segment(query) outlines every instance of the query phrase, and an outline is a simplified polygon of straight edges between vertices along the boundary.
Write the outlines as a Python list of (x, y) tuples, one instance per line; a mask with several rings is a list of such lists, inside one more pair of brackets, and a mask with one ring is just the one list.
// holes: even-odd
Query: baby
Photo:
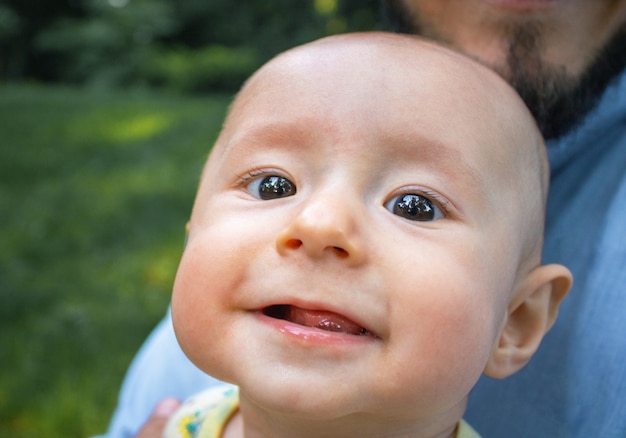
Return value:
[(238, 437), (465, 437), (478, 436), (462, 419), (470, 390), (482, 373), (499, 379), (515, 373), (527, 363), (556, 318), (559, 304), (571, 286), (571, 275), (563, 265), (540, 265), (548, 173), (543, 141), (528, 111), (512, 89), (493, 72), (462, 56), (412, 36), (368, 32), (330, 37), (284, 52), (260, 69), (245, 85), (234, 102), (204, 170), (189, 226), (188, 242), (177, 273), (172, 300), (172, 315), (177, 338), (188, 357), (202, 370), (233, 385), (213, 389), (191, 400), (170, 420), (165, 436)]

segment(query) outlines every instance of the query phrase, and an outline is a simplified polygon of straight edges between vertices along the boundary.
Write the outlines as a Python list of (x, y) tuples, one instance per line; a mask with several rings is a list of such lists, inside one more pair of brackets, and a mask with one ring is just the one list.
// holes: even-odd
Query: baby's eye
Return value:
[(431, 221), (443, 218), (443, 214), (433, 201), (422, 195), (418, 194), (403, 194), (391, 198), (385, 205), (386, 208), (393, 213), (403, 218), (414, 221)]
[(291, 196), (295, 195), (296, 191), (296, 187), (289, 179), (279, 176), (271, 175), (253, 180), (247, 187), (252, 195), (262, 200), (268, 200)]

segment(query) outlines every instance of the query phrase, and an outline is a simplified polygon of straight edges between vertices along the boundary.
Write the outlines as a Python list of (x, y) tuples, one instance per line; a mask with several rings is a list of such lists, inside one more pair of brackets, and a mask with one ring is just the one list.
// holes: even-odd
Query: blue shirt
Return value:
[[(600, 104), (585, 120), (583, 124), (564, 137), (548, 144), (552, 172), (544, 257), (546, 263), (557, 262), (568, 266), (574, 275), (574, 286), (562, 305), (559, 317), (530, 363), (516, 375), (500, 381), (483, 377), (472, 392), (466, 418), (483, 437), (530, 437), (569, 438), (599, 436), (606, 438), (626, 438), (626, 72), (606, 90)], [(186, 358), (176, 343), (169, 312), (138, 353), (125, 378), (117, 407), (106, 437), (132, 437), (149, 415), (154, 406), (160, 399), (171, 396), (183, 399), (218, 382), (195, 368)]]

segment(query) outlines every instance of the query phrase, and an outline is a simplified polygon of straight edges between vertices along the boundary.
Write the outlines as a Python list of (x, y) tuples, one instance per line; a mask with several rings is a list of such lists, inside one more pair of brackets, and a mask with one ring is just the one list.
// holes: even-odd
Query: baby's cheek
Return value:
[(447, 314), (441, 314), (442, 322), (439, 339), (442, 344), (447, 346), (440, 352), (447, 362), (447, 367), (439, 369), (450, 374), (450, 381), (452, 385), (469, 390), (481, 375), (490, 354), (494, 337), (494, 325), (491, 318), (493, 310), (488, 304), (472, 300), (460, 301), (447, 307)]
[(412, 322), (398, 327), (404, 335), (394, 336), (387, 350), (392, 354), (384, 365), (390, 372), (385, 382), (379, 385), (380, 393), (374, 394), (382, 398), (389, 397), (389, 402), (402, 398), (406, 405), (422, 406), (425, 412), (435, 414), (458, 404), (466, 397), (482, 373), (489, 355), (490, 343), (485, 340), (490, 330), (480, 317), (470, 315), (474, 312), (481, 313), (473, 306), (466, 306), (463, 310), (461, 303), (457, 301), (456, 305), (443, 299), (421, 309), (415, 307), (411, 315)]
[(176, 335), (181, 346), (189, 345), (193, 348), (199, 348), (203, 338), (200, 333), (204, 330), (203, 326), (208, 316), (207, 312), (211, 309), (210, 283), (208, 275), (201, 268), (201, 258), (195, 257), (193, 253), (187, 251), (182, 259), (176, 275), (172, 298), (172, 317)]
[(210, 316), (205, 314), (203, 310), (204, 306), (199, 306), (192, 302), (183, 299), (176, 301), (172, 300), (172, 314), (174, 329), (178, 343), (185, 354), (193, 363), (201, 369), (205, 369), (210, 362), (210, 353), (216, 350), (217, 346), (210, 341), (215, 338), (207, 333), (214, 331), (207, 327), (207, 322), (211, 320)]
[(477, 306), (474, 310), (465, 314), (465, 321), (466, 329), (461, 324), (458, 328), (458, 333), (457, 352), (455, 360), (456, 366), (460, 368), (461, 372), (465, 372), (465, 376), (471, 388), (481, 375), (486, 365), (492, 350), (497, 330), (497, 324), (495, 324), (493, 316), (495, 312), (491, 306)]

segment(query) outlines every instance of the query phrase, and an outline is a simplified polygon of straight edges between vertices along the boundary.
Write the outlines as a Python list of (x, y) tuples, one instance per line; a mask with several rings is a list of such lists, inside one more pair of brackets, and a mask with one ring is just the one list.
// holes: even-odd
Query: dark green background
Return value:
[(165, 312), (201, 167), (215, 138), (235, 89), (258, 65), (282, 49), (328, 34), (361, 29), (383, 28), (378, 1), (292, 0), (129, 0), (3, 0), (0, 9), (0, 437), (83, 437), (103, 432), (113, 411), (122, 377), (138, 347)]

